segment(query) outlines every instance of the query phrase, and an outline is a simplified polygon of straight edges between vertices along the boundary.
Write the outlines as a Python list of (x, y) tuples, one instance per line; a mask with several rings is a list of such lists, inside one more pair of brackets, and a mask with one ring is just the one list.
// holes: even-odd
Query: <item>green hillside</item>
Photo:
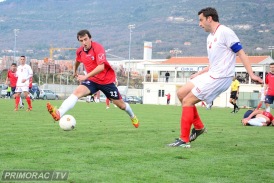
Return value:
[[(143, 57), (143, 41), (149, 41), (153, 42), (153, 58), (165, 58), (170, 55), (169, 51), (175, 48), (182, 50), (181, 56), (206, 55), (205, 41), (207, 34), (198, 25), (198, 19), (197, 12), (202, 8), (209, 6), (216, 7), (220, 15), (220, 22), (233, 28), (240, 38), (246, 50), (249, 54), (260, 54), (269, 53), (268, 46), (273, 45), (274, 35), (273, 10), (274, 4), (274, 0), (233, 0), (229, 1), (223, 0), (206, 0), (202, 1), (184, 0), (177, 1), (165, 0), (137, 0), (133, 1), (123, 0), (95, 0), (91, 1), (75, 0), (49, 0), (45, 1), (33, 0), (6, 0), (0, 4), (0, 50), (14, 49), (14, 34), (13, 29), (20, 29), (17, 38), (17, 50), (22, 53), (29, 49), (34, 50), (34, 53), (28, 56), (41, 58), (48, 57), (48, 47), (74, 47), (78, 46), (76, 35), (77, 31), (81, 29), (89, 29), (92, 33), (94, 40), (103, 44), (106, 49), (112, 49), (111, 53), (128, 59), (129, 35), (128, 24), (135, 24), (136, 26), (132, 33), (132, 58), (139, 59)], [(192, 46), (185, 46), (184, 42), (190, 42)], [(263, 49), (260, 51), (255, 51), (259, 47)], [(2, 52), (1, 55), (8, 54)]]

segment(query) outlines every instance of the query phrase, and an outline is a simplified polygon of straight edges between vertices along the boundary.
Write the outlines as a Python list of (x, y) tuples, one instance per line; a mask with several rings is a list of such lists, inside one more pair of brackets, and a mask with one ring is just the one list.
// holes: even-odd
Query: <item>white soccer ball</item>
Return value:
[(66, 131), (69, 131), (74, 129), (76, 125), (76, 121), (74, 117), (71, 115), (65, 115), (63, 116), (62, 116), (59, 122), (59, 124), (60, 128), (61, 128)]

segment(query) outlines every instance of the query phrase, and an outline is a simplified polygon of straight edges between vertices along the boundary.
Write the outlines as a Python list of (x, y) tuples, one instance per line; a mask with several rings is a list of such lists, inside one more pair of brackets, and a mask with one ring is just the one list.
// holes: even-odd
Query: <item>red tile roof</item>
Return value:
[[(162, 62), (162, 64), (195, 64), (208, 64), (208, 58), (206, 57), (173, 57), (167, 60)], [(251, 64), (257, 64), (263, 61), (269, 57), (270, 56), (248, 56), (249, 60)], [(241, 63), (240, 59), (238, 56), (236, 59), (236, 63), (239, 64)]]

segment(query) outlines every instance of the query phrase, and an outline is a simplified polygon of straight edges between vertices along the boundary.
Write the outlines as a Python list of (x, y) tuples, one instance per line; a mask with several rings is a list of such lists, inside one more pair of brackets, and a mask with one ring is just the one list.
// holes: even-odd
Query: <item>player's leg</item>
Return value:
[(18, 104), (19, 106), (21, 92), (17, 92), (14, 94), (15, 100), (15, 107), (14, 111), (18, 111)]
[(202, 122), (198, 113), (196, 106), (194, 104), (194, 118), (193, 123), (194, 127), (191, 132), (190, 138), (190, 142), (195, 141), (193, 140), (197, 140), (195, 139), (202, 134), (207, 131)]
[(86, 102), (90, 103), (91, 101), (91, 95), (88, 95), (86, 98)]
[(91, 94), (91, 92), (89, 88), (85, 85), (81, 84), (82, 85), (79, 85), (69, 97), (65, 100), (63, 102), (59, 108), (58, 110), (49, 103), (47, 103), (47, 108), (49, 112), (52, 116), (55, 121), (59, 121), (62, 116), (68, 111), (74, 107), (79, 98), (86, 96), (90, 94)]
[(249, 120), (247, 123), (252, 126), (261, 126), (259, 127), (263, 126), (267, 126), (266, 119), (262, 117), (257, 117), (259, 118), (254, 118)]
[(31, 111), (32, 109), (32, 104), (31, 99), (29, 95), (29, 88), (27, 87), (22, 87), (23, 92), (28, 105), (28, 109), (25, 111)]
[(265, 111), (270, 112), (270, 104), (274, 103), (273, 102), (273, 100), (271, 96), (270, 95), (266, 95), (265, 100), (265, 104), (266, 108)]
[(113, 104), (120, 108), (120, 109), (125, 111), (129, 116), (133, 125), (137, 128), (139, 127), (139, 122), (138, 118), (137, 118), (129, 104), (123, 101), (122, 98), (120, 99), (111, 99), (113, 102)]
[(187, 95), (190, 93), (194, 86), (194, 84), (190, 82), (187, 83), (187, 84), (178, 89), (177, 94), (179, 101), (182, 103), (183, 100), (186, 96)]
[(20, 93), (19, 99), (19, 103), (20, 109), (23, 109), (24, 108), (24, 104), (22, 98), (21, 99), (21, 95)]
[(188, 148), (190, 147), (190, 138), (189, 140), (191, 126), (194, 119), (194, 104), (200, 101), (197, 99), (196, 95), (195, 97), (191, 91), (195, 86), (192, 82), (188, 82), (187, 84), (183, 86), (177, 91), (177, 95), (182, 104), (181, 126), (181, 129), (180, 138), (178, 139), (173, 143), (169, 144), (169, 146), (178, 147), (178, 146)]
[(31, 100), (34, 101), (34, 97), (30, 91), (31, 91), (30, 89), (28, 94)]
[(129, 116), (131, 120), (133, 125), (137, 128), (139, 127), (139, 121), (128, 103), (126, 103), (123, 101), (121, 96), (119, 92), (117, 87), (116, 87), (114, 83), (110, 83), (112, 84), (103, 85), (99, 85), (99, 89), (106, 95), (106, 97), (113, 101), (114, 104), (122, 110), (124, 110)]
[(109, 109), (110, 105), (110, 101), (107, 97), (106, 99), (106, 109)]
[(255, 109), (260, 109), (263, 103), (263, 101), (260, 101), (258, 104), (257, 108)]
[[(192, 87), (191, 91), (184, 97), (182, 101), (183, 107), (181, 119), (181, 138), (176, 140), (175, 142), (168, 145), (173, 146), (190, 147), (190, 135), (189, 137), (191, 125), (194, 124), (194, 129), (197, 128), (196, 130), (200, 130), (204, 128), (204, 126), (200, 119), (198, 112), (195, 108), (195, 104), (200, 101), (205, 100), (206, 103), (210, 103), (221, 93), (227, 90), (232, 82), (232, 78), (215, 79), (209, 76), (208, 73), (206, 73), (196, 77), (185, 86), (179, 89), (178, 92), (182, 91), (182, 93), (186, 93)], [(178, 97), (180, 100), (180, 96), (184, 96), (178, 93)]]
[(15, 100), (15, 109), (13, 110), (18, 111), (18, 106), (20, 101), (22, 89), (21, 87), (16, 87), (15, 92), (15, 96), (14, 94)]

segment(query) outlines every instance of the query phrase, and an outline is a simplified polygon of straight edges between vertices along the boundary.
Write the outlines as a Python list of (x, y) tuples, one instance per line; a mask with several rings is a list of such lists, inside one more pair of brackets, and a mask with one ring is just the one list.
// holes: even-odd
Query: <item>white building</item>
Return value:
[[(208, 57), (180, 57), (176, 58), (172, 58), (165, 61), (151, 64), (144, 64), (144, 73), (145, 71), (143, 86), (143, 104), (153, 104), (166, 105), (166, 94), (169, 93), (171, 94), (171, 98), (170, 105), (180, 105), (180, 102), (177, 97), (176, 91), (188, 81), (191, 74), (196, 72), (204, 67), (208, 65)], [(239, 58), (237, 58), (236, 65), (236, 75), (239, 79), (241, 83), (240, 92), (251, 92), (255, 90), (260, 90), (260, 85), (254, 84), (246, 73), (246, 71)], [(268, 56), (249, 56), (249, 60), (252, 66), (254, 72), (259, 75), (264, 79), (264, 74), (268, 68), (270, 62), (274, 62), (272, 58)], [(225, 92), (223, 93), (214, 100), (214, 106), (225, 107), (232, 106), (228, 103), (230, 96), (230, 88)], [(165, 77), (165, 73), (168, 71), (170, 74), (169, 80), (170, 81), (166, 82)]]

